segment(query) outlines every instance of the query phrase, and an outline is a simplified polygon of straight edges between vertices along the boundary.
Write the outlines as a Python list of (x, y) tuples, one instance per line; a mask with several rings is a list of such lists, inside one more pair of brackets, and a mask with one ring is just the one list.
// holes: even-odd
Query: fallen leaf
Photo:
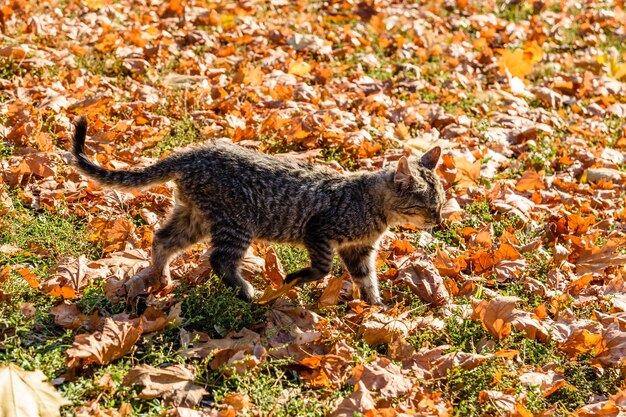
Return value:
[(381, 313), (372, 313), (363, 323), (359, 331), (366, 342), (372, 346), (376, 346), (389, 343), (394, 339), (406, 337), (410, 331), (417, 327), (416, 323), (406, 317), (395, 318)]
[(76, 304), (67, 304), (63, 303), (51, 308), (50, 311), (55, 317), (54, 322), (58, 325), (66, 329), (74, 330), (83, 327), (88, 331), (94, 331), (102, 327), (103, 321), (99, 316), (97, 311), (95, 311), (90, 315), (86, 315), (81, 313)]
[(0, 415), (8, 417), (52, 417), (61, 416), (60, 407), (71, 403), (63, 398), (49, 382), (43, 382), (47, 379), (41, 371), (28, 372), (12, 364), (0, 366)]
[(519, 379), (521, 383), (529, 387), (536, 387), (541, 391), (543, 396), (547, 397), (567, 385), (564, 376), (552, 370), (544, 372), (527, 372), (519, 376)]
[(431, 304), (436, 307), (446, 304), (449, 300), (449, 295), (443, 280), (438, 271), (430, 261), (423, 254), (409, 258), (406, 264), (398, 272), (398, 276), (395, 282), (405, 284), (417, 295), (426, 302)]
[(280, 297), (288, 292), (297, 285), (299, 280), (296, 278), (290, 282), (283, 285), (279, 289), (274, 289), (271, 287), (267, 287), (261, 298), (256, 301), (257, 304), (263, 305), (268, 303)]
[(199, 403), (204, 395), (208, 395), (208, 392), (203, 388), (193, 384), (195, 377), (195, 373), (192, 369), (182, 365), (174, 365), (163, 368), (157, 368), (144, 364), (132, 368), (125, 376), (122, 383), (125, 385), (143, 385), (143, 389), (139, 394), (139, 398), (148, 400), (156, 398), (162, 398), (166, 405), (173, 406), (193, 407)]
[(368, 364), (356, 366), (352, 372), (352, 380), (356, 385), (361, 383), (370, 391), (375, 391), (377, 396), (386, 401), (399, 398), (410, 391), (414, 383), (402, 373), (402, 369), (397, 365), (393, 364), (389, 359), (384, 358), (380, 358)]
[(75, 336), (72, 347), (66, 351), (67, 357), (67, 365), (71, 368), (83, 367), (93, 363), (104, 365), (129, 353), (141, 335), (142, 331), (141, 327), (137, 328), (129, 322), (119, 321), (115, 321), (110, 318), (105, 318), (103, 330), (90, 334), (83, 334)]
[(324, 291), (319, 299), (318, 298), (317, 305), (321, 308), (336, 305), (338, 302), (344, 280), (343, 277), (335, 277), (330, 279), (329, 279)]
[(371, 393), (370, 393), (363, 382), (358, 382), (355, 386), (354, 392), (341, 400), (331, 415), (333, 417), (352, 417), (357, 413), (364, 413), (369, 410), (372, 410), (376, 408), (376, 404)]

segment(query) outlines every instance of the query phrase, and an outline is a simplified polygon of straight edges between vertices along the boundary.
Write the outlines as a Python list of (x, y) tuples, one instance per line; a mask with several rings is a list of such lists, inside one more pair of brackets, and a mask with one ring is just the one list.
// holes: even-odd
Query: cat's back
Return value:
[(288, 156), (276, 156), (268, 155), (232, 143), (225, 140), (216, 140), (201, 145), (183, 152), (179, 157), (183, 166), (182, 177), (189, 177), (196, 181), (201, 180), (201, 177), (209, 177), (215, 180), (222, 179), (229, 182), (269, 181), (276, 180), (314, 183), (318, 181), (338, 179), (342, 175), (325, 166), (317, 165)]

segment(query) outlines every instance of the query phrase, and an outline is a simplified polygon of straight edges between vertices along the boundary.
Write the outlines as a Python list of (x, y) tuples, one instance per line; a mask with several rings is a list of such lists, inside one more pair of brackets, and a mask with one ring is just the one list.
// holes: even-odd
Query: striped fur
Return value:
[(421, 227), (429, 227), (439, 222), (439, 212), (444, 199), (443, 187), (433, 171), (441, 152), (438, 147), (428, 152), (419, 160), (409, 162), (403, 157), (397, 165), (375, 172), (340, 174), (326, 167), (313, 165), (285, 157), (278, 157), (261, 154), (224, 141), (209, 142), (201, 146), (174, 154), (146, 168), (115, 171), (104, 169), (91, 162), (84, 153), (87, 125), (84, 118), (79, 118), (72, 148), (77, 167), (81, 172), (105, 185), (124, 188), (136, 188), (171, 180), (176, 184), (176, 204), (172, 213), (155, 235), (152, 254), (154, 269), (161, 274), (161, 285), (169, 283), (169, 262), (176, 253), (199, 241), (210, 241), (213, 246), (210, 262), (214, 270), (228, 286), (238, 288), (241, 299), (252, 300), (254, 289), (240, 274), (240, 262), (253, 240), (303, 244), (310, 254), (311, 266), (287, 275), (287, 282), (297, 278), (302, 282), (319, 280), (330, 272), (333, 253), (337, 251), (351, 274), (371, 303), (381, 304), (375, 268), (376, 242), (389, 226), (395, 223), (411, 223)]

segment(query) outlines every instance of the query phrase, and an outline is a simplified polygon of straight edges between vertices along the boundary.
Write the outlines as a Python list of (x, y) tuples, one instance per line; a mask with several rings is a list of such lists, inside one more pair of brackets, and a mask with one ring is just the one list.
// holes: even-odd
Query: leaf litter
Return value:
[[(626, 325), (624, 204), (626, 57), (621, 47), (626, 19), (623, 2), (508, 2), (501, 4), (472, 1), (398, 2), (182, 2), (174, 0), (135, 7), (124, 1), (51, 4), (11, 1), (0, 10), (0, 26), (5, 42), (0, 51), (2, 101), (0, 105), (0, 231), (19, 221), (25, 212), (77, 219), (85, 226), (85, 240), (98, 249), (91, 254), (59, 254), (37, 243), (0, 232), (0, 300), (18, 313), (38, 341), (56, 342), (41, 326), (40, 315), (50, 315), (56, 330), (68, 330), (73, 341), (64, 353), (67, 368), (81, 381), (97, 368), (115, 366), (169, 332), (179, 332), (175, 350), (187, 364), (140, 363), (124, 372), (127, 381), (141, 385), (143, 399), (160, 399), (172, 415), (190, 416), (277, 413), (294, 414), (283, 394), (270, 406), (238, 392), (220, 396), (199, 365), (224, 378), (295, 374), (296, 386), (277, 380), (279, 388), (299, 398), (314, 393), (321, 414), (344, 415), (480, 415), (477, 406), (502, 415), (617, 415), (626, 411), (623, 379)], [(72, 120), (79, 114), (87, 115), (93, 128), (87, 152), (103, 166), (114, 168), (143, 165), (193, 142), (223, 137), (266, 153), (286, 153), (343, 170), (377, 169), (399, 159), (406, 148), (418, 153), (438, 144), (444, 151), (437, 171), (447, 187), (442, 225), (426, 232), (399, 226), (381, 240), (377, 265), (386, 307), (371, 307), (359, 300), (349, 276), (338, 270), (319, 283), (298, 288), (297, 283), (283, 284), (289, 260), (271, 246), (255, 245), (242, 265), (246, 276), (262, 291), (255, 323), (236, 328), (188, 326), (190, 299), (173, 285), (149, 296), (137, 312), (123, 313), (115, 307), (144, 292), (152, 236), (174, 198), (169, 184), (130, 193), (104, 189), (74, 172), (67, 153)], [(187, 290), (210, 280), (209, 249), (200, 245), (176, 258), (171, 273)], [(78, 415), (130, 415), (129, 399), (113, 389), (103, 397), (90, 395), (71, 406)], [(52, 399), (51, 416), (65, 403), (34, 373), (3, 367), (26, 382), (22, 399), (45, 391)], [(0, 321), (1, 362), (13, 362), (8, 346), (27, 334), (11, 321)], [(41, 366), (51, 381), (67, 370)], [(574, 369), (584, 369), (591, 385), (581, 384)], [(15, 281), (33, 295), (25, 299), (15, 291)], [(96, 291), (103, 292), (103, 301), (90, 305)], [(471, 384), (483, 375), (489, 371), (487, 384)], [(608, 386), (611, 374), (621, 377)]]

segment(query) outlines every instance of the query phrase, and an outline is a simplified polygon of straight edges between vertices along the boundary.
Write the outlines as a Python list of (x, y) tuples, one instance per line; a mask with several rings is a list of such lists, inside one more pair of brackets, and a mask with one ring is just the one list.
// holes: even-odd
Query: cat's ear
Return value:
[(409, 185), (413, 180), (408, 160), (405, 156), (402, 156), (398, 162), (396, 168), (394, 179), (394, 183), (399, 186), (403, 187)]
[(441, 153), (441, 147), (436, 146), (421, 156), (420, 161), (420, 165), (428, 169), (433, 170), (436, 166), (439, 160)]

